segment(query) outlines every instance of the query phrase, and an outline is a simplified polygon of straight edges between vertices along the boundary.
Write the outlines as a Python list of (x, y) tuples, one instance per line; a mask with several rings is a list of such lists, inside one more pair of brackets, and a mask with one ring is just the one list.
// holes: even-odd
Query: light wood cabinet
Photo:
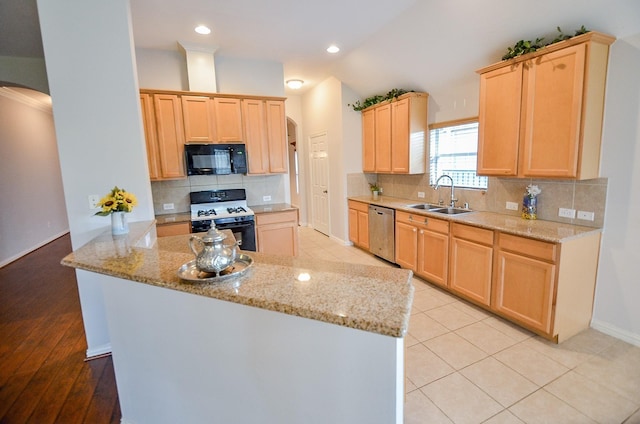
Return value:
[(184, 158), (184, 138), (182, 109), (179, 96), (166, 94), (153, 94), (158, 153), (160, 161), (160, 179), (173, 179), (186, 177)]
[(244, 140), (247, 147), (247, 153), (249, 161), (249, 174), (284, 173), (288, 172), (287, 144), (284, 101), (267, 101), (256, 99), (242, 99), (242, 109), (244, 128)]
[(363, 172), (410, 174), (418, 174), (426, 172), (426, 147), (428, 133), (427, 116), (428, 93), (411, 93), (400, 96), (396, 99), (373, 106), (362, 112), (363, 140)]
[(368, 208), (368, 204), (349, 200), (348, 205), (349, 233), (349, 239), (355, 245), (367, 250), (369, 249), (369, 229)]
[(238, 98), (214, 97), (214, 103), (215, 119), (216, 141), (220, 143), (231, 143), (236, 142), (241, 143), (243, 140), (243, 131), (241, 107), (241, 100)]
[(450, 269), (449, 286), (452, 291), (480, 305), (489, 306), (491, 301), (492, 266), (494, 231), (457, 223), (453, 223), (451, 227)]
[(155, 125), (155, 116), (153, 98), (150, 94), (140, 93), (140, 101), (146, 147), (150, 179), (153, 180), (157, 180), (161, 179), (161, 171), (160, 160), (157, 141), (157, 131)]
[(210, 97), (202, 96), (190, 96), (184, 95), (181, 96), (185, 135), (185, 142), (206, 143), (212, 143), (216, 141), (214, 118), (214, 102)]
[(480, 80), (478, 174), (483, 175), (585, 179), (598, 178), (599, 172), (603, 111), (609, 45), (616, 39), (594, 31), (547, 47), (537, 52), (479, 70)]
[(363, 153), (363, 172), (368, 172), (372, 173), (376, 172), (375, 137), (375, 109), (368, 109), (362, 112)]
[(172, 223), (156, 224), (156, 232), (158, 237), (163, 237), (167, 236), (191, 234), (191, 222), (175, 222), (177, 223)]
[(296, 256), (298, 255), (298, 210), (290, 210), (288, 211), (264, 213), (256, 214), (256, 234), (257, 250), (262, 253)]
[(499, 313), (531, 328), (546, 334), (551, 334), (556, 280), (556, 244), (504, 234), (498, 234), (493, 291), (492, 309)]
[(429, 281), (444, 287), (447, 287), (449, 240), (449, 223), (444, 220), (408, 213), (401, 211), (396, 211), (396, 263), (404, 268), (411, 269), (417, 275)]

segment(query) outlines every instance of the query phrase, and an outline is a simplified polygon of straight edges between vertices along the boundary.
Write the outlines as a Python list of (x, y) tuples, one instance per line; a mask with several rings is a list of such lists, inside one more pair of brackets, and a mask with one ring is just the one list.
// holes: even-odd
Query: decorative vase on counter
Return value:
[(111, 225), (112, 235), (121, 235), (128, 234), (129, 229), (126, 217), (126, 212), (117, 211), (111, 213)]
[(376, 200), (379, 198), (379, 192), (377, 191), (372, 191), (372, 197), (375, 201)]
[(522, 218), (532, 220), (537, 220), (537, 208), (538, 204), (537, 199), (538, 194), (542, 191), (535, 185), (529, 185), (526, 189), (525, 193), (523, 197), (522, 208)]

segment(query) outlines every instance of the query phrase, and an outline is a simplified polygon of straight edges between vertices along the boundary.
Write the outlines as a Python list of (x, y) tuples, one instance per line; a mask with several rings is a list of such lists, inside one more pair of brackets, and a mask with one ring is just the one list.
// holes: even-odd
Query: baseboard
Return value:
[(112, 350), (110, 343), (105, 344), (91, 349), (87, 349), (86, 353), (86, 357), (85, 360), (89, 361), (87, 360), (97, 359), (104, 356), (111, 354)]
[(636, 346), (640, 347), (640, 335), (632, 333), (628, 331), (619, 328), (607, 323), (600, 321), (596, 320), (592, 320), (591, 327), (595, 329), (611, 336), (619, 339)]
[(3, 260), (0, 263), (0, 268), (1, 268), (13, 262), (34, 251), (69, 233), (69, 229), (67, 229), (50, 237), (33, 246), (26, 249), (13, 256)]

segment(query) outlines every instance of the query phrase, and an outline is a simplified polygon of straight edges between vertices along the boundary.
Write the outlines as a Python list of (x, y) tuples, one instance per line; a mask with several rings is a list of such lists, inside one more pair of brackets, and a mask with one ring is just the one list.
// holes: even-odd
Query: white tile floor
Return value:
[[(415, 294), (406, 345), (406, 384), (405, 423), (573, 423), (640, 424), (640, 349), (592, 329), (586, 330), (558, 346), (451, 295), (419, 279), (414, 278)], [(309, 228), (299, 227), (299, 256), (382, 266), (392, 265), (357, 248), (343, 245)]]

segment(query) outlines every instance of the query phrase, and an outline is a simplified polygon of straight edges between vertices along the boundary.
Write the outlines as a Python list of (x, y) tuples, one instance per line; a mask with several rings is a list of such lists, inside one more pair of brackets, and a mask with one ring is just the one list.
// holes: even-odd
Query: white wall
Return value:
[(0, 214), (0, 267), (68, 232), (69, 227), (68, 223), (52, 113), (50, 105), (35, 103), (17, 91), (0, 89), (0, 195), (3, 210)]
[(593, 323), (594, 327), (640, 346), (640, 308), (638, 304), (640, 289), (638, 273), (640, 261), (640, 182), (640, 78), (640, 33), (632, 37), (617, 40), (611, 48), (608, 74), (601, 170), (602, 175), (609, 178), (604, 229), (600, 256)]
[[(83, 0), (67, 0), (60, 2), (40, 0), (38, 6), (41, 29), (52, 101), (66, 206), (74, 250), (110, 227), (109, 218), (94, 216), (88, 205), (88, 196), (92, 194), (105, 195), (115, 184), (137, 195), (140, 204), (129, 216), (130, 222), (154, 219), (141, 116), (133, 48), (128, 0), (114, 0), (107, 2), (87, 2)], [(109, 337), (103, 310), (100, 280), (96, 274), (76, 272), (87, 340), (89, 357), (109, 350)]]

